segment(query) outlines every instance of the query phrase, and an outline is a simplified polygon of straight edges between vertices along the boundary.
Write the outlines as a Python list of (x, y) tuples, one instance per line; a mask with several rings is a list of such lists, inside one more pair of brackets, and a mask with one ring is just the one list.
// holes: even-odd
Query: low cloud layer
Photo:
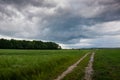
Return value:
[(120, 1), (118, 0), (59, 0), (9, 0), (0, 0), (0, 37), (7, 38), (14, 38), (29, 39), (33, 39), (49, 41), (54, 41), (61, 44), (64, 48), (72, 48), (91, 47), (120, 47), (120, 27), (119, 29), (120, 23)]

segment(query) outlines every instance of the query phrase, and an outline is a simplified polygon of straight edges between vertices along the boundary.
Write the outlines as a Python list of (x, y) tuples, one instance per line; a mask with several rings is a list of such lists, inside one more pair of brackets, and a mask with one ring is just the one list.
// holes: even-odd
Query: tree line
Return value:
[(10, 39), (12, 40), (2, 39), (4, 38), (0, 39), (0, 49), (51, 49), (49, 50), (54, 49), (61, 49), (61, 45), (60, 47), (57, 43), (53, 42), (46, 42), (33, 40), (33, 41), (22, 40), (18, 40)]

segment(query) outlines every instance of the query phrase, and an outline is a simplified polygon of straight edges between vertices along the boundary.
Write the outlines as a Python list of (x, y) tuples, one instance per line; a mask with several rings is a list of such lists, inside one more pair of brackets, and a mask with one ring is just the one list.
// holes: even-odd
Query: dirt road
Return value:
[(67, 70), (65, 71), (55, 79), (53, 80), (61, 80), (68, 74), (72, 72), (75, 67), (77, 67), (78, 64), (89, 54), (91, 53), (87, 53), (75, 63), (73, 65), (69, 66)]

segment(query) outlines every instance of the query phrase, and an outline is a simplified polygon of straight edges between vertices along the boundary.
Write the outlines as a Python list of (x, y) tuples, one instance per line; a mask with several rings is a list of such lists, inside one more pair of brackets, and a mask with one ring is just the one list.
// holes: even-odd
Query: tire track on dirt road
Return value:
[(93, 67), (94, 57), (95, 53), (93, 52), (90, 58), (88, 65), (85, 70), (85, 75), (83, 80), (92, 80), (93, 71)]

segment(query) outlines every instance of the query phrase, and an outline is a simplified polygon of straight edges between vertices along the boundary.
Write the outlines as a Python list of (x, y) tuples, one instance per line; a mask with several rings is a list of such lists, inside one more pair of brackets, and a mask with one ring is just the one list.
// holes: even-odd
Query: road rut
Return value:
[(93, 70), (92, 66), (93, 66), (94, 57), (95, 53), (93, 52), (90, 58), (88, 65), (85, 70), (85, 76), (83, 80), (92, 80)]

